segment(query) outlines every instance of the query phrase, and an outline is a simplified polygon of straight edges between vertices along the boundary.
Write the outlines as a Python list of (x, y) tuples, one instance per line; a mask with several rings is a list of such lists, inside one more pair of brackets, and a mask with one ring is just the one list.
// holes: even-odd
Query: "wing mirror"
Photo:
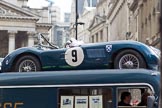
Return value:
[(156, 96), (148, 96), (147, 99), (147, 108), (155, 108), (155, 107), (157, 104), (155, 97)]

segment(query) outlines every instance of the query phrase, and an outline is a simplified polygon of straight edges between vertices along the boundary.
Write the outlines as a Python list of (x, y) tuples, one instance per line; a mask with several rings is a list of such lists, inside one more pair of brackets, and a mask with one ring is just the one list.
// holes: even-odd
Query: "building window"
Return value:
[(103, 30), (101, 30), (100, 33), (100, 40), (102, 43), (103, 39)]
[(96, 42), (98, 42), (98, 33), (96, 33)]
[(159, 0), (156, 7), (156, 11), (159, 12), (160, 12), (160, 2)]
[(94, 43), (94, 36), (92, 36), (92, 43)]
[(108, 27), (106, 28), (107, 32), (107, 41), (109, 41), (109, 31)]
[(6, 12), (4, 9), (0, 8), (0, 15), (4, 15)]

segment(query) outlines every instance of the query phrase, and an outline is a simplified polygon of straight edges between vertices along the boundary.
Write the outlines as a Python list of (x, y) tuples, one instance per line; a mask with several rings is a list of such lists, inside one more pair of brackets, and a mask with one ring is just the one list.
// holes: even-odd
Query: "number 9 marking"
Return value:
[(68, 65), (73, 66), (78, 66), (82, 63), (84, 59), (84, 55), (83, 51), (81, 47), (76, 47), (72, 48), (67, 49), (66, 53), (65, 51), (65, 60)]
[(77, 62), (77, 50), (72, 50), (72, 57), (74, 57), (74, 59), (72, 59), (73, 62)]

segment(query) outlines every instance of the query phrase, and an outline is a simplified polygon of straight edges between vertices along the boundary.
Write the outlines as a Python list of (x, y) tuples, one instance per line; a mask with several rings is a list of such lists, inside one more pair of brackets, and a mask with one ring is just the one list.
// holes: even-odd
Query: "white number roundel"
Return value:
[(66, 53), (65, 51), (65, 59), (66, 63), (70, 65), (71, 66), (78, 66), (82, 63), (84, 59), (84, 55), (83, 51), (81, 47), (76, 47), (72, 48), (67, 49)]

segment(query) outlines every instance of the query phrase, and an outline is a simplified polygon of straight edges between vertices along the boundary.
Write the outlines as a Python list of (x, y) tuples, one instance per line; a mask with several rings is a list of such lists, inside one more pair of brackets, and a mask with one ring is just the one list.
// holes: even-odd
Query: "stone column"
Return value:
[(28, 38), (28, 46), (33, 46), (34, 44), (34, 40), (35, 32), (27, 32)]
[(9, 53), (15, 50), (15, 36), (17, 32), (18, 31), (8, 31), (9, 39), (9, 51), (8, 49)]

